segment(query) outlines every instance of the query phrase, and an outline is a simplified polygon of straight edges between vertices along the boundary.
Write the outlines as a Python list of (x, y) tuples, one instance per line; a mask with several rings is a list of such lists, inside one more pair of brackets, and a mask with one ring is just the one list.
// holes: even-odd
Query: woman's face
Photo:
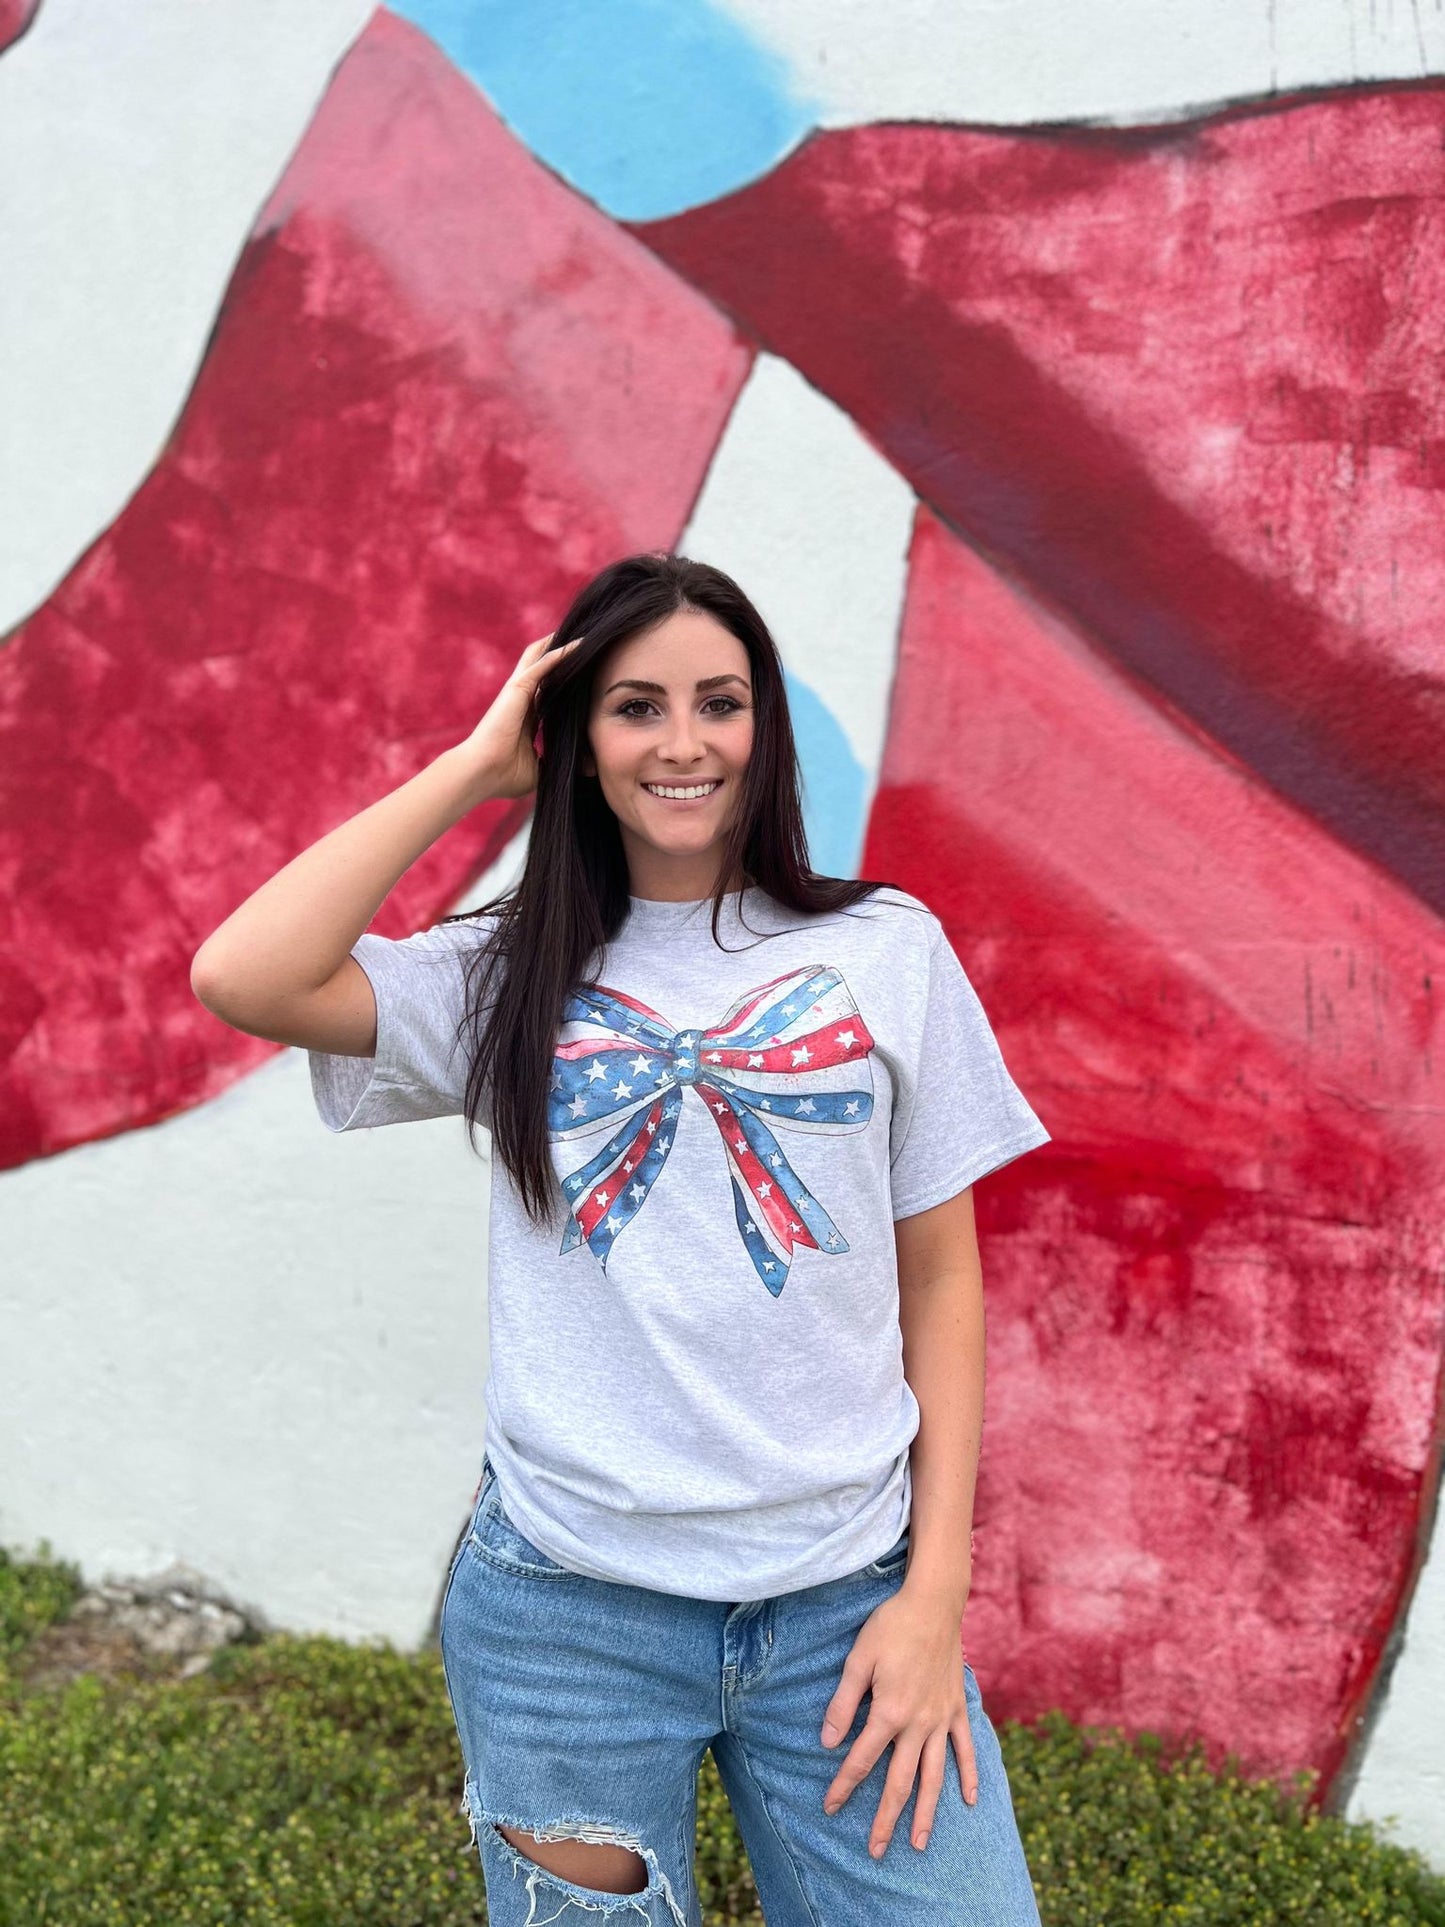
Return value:
[[(742, 643), (709, 613), (684, 609), (610, 650), (599, 662), (594, 676), (583, 769), (598, 777), (605, 800), (618, 819), (634, 895), (682, 901), (712, 894), (727, 828), (741, 801), (742, 780), (753, 742), (753, 699), (748, 654)], [(670, 797), (659, 791), (702, 789), (701, 795)]]

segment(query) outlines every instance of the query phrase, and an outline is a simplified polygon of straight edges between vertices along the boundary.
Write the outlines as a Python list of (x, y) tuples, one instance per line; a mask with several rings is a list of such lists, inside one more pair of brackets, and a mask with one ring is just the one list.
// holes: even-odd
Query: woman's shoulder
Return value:
[(486, 945), (498, 926), (500, 919), (497, 914), (479, 910), (450, 914), (406, 937), (390, 940), (392, 945), (421, 959), (443, 961), (465, 956)]
[(500, 913), (481, 909), (452, 913), (430, 926), (431, 930), (460, 945), (472, 944), (492, 934), (501, 922)]
[(896, 885), (882, 883), (841, 914), (848, 916), (869, 916), (887, 926), (891, 937), (895, 933), (902, 937), (910, 929), (918, 931), (917, 941), (924, 951), (930, 949), (943, 929), (941, 921), (922, 899)]
[(878, 884), (866, 901), (882, 903), (921, 916), (924, 921), (931, 919), (937, 921), (931, 908), (923, 899), (894, 884), (885, 882)]

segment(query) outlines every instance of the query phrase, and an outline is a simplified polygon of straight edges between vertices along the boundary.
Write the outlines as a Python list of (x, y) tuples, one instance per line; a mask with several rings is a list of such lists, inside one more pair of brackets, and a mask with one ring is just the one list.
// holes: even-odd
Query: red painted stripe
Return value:
[(1412, 1569), (1418, 1521), (1429, 1510), (1445, 1297), (1438, 1261), (1445, 1183), (1439, 1078), (1445, 1059), (1445, 932), (1418, 902), (1147, 698), (923, 511), (915, 535), (889, 743), (861, 871), (892, 878), (936, 907), (992, 1021), (1007, 1063), (1055, 1141), (981, 1186), (977, 1206), (989, 1299), (990, 1381), (969, 1639), (1001, 1711), (1029, 1715), (1056, 1704), (1077, 1719), (1204, 1737), (1216, 1761), (1232, 1746), (1254, 1772), (1337, 1771)]
[(1138, 132), (1057, 129), (1013, 134), (905, 123), (816, 134), (767, 177), (720, 201), (632, 230), (840, 405), (938, 512), (1046, 606), (1344, 840), (1381, 862), (1438, 910), (1445, 909), (1445, 762), (1438, 753), (1445, 680), (1438, 611), (1445, 602), (1445, 411), (1434, 317), (1445, 308), (1445, 81), (1373, 86)]
[[(217, 1094), (277, 1049), (224, 1027), (195, 1002), (187, 980), (194, 950), (240, 901), (297, 852), (460, 740), (484, 713), (525, 644), (550, 629), (579, 585), (618, 553), (672, 544), (687, 518), (751, 359), (727, 323), (626, 234), (532, 158), (424, 35), (379, 11), (342, 64), (237, 267), (186, 409), (151, 476), (42, 609), (0, 651), (0, 1167), (157, 1120)], [(407, 871), (377, 927), (397, 935), (436, 918), (526, 820), (526, 799), (477, 808)]]

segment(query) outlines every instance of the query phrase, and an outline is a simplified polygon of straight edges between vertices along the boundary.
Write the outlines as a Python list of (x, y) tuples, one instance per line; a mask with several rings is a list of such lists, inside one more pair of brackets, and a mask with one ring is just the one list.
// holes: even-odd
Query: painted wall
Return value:
[[(1201, 1736), (1262, 1772), (1315, 1766), (1334, 1805), (1383, 1818), (1445, 1865), (1445, 1556), (1432, 1529), (1439, 1467), (1445, 1181), (1441, 1039), (1445, 826), (1439, 754), (1445, 413), (1434, 330), (1445, 292), (1445, 27), (1436, 13), (1128, 1), (1030, 13), (925, 0), (889, 12), (791, 0), (587, 5), (270, 3), (48, 0), (0, 12), (0, 236), (4, 467), (0, 474), (0, 1217), (0, 1539), (51, 1542), (96, 1577), (188, 1560), (279, 1625), (420, 1639), (481, 1457), (486, 1176), (457, 1119), (337, 1141), (314, 1120), (303, 1058), (227, 1032), (188, 992), (195, 946), (265, 875), (457, 739), (585, 577), (626, 549), (674, 545), (737, 572), (775, 628), (788, 666), (818, 866), (893, 877), (937, 907), (1053, 1143), (980, 1187), (991, 1371), (968, 1645), (996, 1715), (1042, 1711)], [(478, 900), (517, 870), (526, 806), (479, 809), (407, 873), (377, 923), (397, 935)]]

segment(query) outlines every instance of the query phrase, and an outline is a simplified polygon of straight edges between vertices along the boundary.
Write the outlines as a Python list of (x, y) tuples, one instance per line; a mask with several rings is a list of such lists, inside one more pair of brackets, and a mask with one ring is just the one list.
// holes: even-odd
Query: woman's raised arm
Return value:
[(234, 1029), (303, 1047), (369, 1056), (375, 1044), (375, 1007), (369, 981), (349, 953), (399, 878), (449, 827), (483, 801), (529, 793), (536, 783), (536, 692), (542, 677), (572, 646), (564, 645), (548, 653), (551, 635), (528, 645), (494, 702), (472, 733), (400, 786), (320, 838), (259, 887), (206, 939), (192, 960), (191, 986), (200, 1002)]

